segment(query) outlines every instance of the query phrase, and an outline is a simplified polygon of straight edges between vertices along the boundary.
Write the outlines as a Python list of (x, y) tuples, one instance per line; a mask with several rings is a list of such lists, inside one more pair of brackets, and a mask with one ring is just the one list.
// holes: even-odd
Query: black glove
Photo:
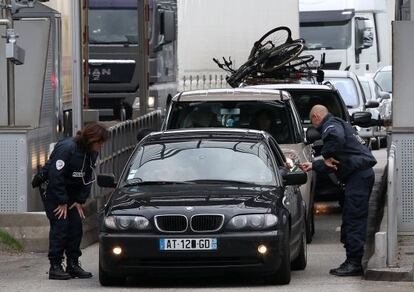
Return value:
[(40, 174), (36, 174), (33, 178), (31, 183), (33, 188), (36, 188), (41, 186), (41, 184), (47, 180), (44, 176)]

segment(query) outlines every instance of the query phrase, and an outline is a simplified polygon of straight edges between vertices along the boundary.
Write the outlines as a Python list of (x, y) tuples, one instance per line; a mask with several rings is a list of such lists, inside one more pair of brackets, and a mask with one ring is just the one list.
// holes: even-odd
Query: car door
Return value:
[[(300, 117), (298, 113), (292, 100), (290, 100), (290, 106), (292, 114), (299, 137), (297, 142), (294, 147), (299, 156), (299, 163), (308, 162), (313, 162), (313, 153), (312, 146), (305, 143), (304, 130), (302, 126)], [(315, 177), (312, 171), (307, 173), (308, 178), (307, 183), (299, 187), (301, 188), (302, 196), (306, 203), (308, 210), (308, 212), (312, 212), (311, 208), (313, 204), (314, 187), (315, 185), (314, 181)]]
[[(285, 189), (283, 201), (284, 206), (288, 209), (291, 219), (291, 226), (292, 234), (296, 235), (300, 234), (301, 228), (300, 221), (301, 221), (303, 206), (303, 202), (299, 186), (285, 186)], [(276, 142), (273, 137), (269, 137), (269, 144), (274, 155), (277, 161), (277, 165), (279, 165), (279, 170), (281, 174), (291, 171), (285, 165), (284, 156), (280, 148)]]

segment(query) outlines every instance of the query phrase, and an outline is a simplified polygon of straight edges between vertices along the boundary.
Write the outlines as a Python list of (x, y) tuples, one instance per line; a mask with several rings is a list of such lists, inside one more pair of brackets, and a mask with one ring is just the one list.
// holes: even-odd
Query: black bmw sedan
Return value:
[(290, 282), (291, 269), (304, 269), (306, 265), (305, 205), (298, 186), (306, 182), (307, 175), (302, 172), (293, 172), (286, 168), (283, 154), (273, 138), (264, 132), (252, 130), (232, 129), (194, 129), (162, 132), (150, 134), (137, 145), (118, 183), (112, 175), (100, 175), (97, 183), (102, 187), (116, 187), (100, 216), (99, 253), (99, 280), (103, 286), (120, 284), (129, 276), (159, 273), (193, 273), (201, 275), (218, 274), (229, 271), (259, 275), (271, 283), (286, 284)]

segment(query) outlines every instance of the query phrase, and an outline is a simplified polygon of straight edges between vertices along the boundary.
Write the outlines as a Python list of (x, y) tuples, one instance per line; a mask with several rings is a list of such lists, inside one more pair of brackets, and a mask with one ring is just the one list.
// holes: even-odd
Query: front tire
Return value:
[(285, 232), (286, 236), (284, 238), (282, 249), (281, 249), (283, 253), (281, 257), (281, 262), (279, 267), (277, 271), (266, 278), (266, 282), (270, 284), (286, 285), (290, 283), (291, 277), (291, 273), (290, 250), (290, 234), (289, 227), (287, 224)]
[(312, 206), (309, 212), (308, 217), (305, 224), (306, 224), (306, 243), (308, 243), (308, 244), (312, 242), (313, 236), (315, 232), (314, 217), (315, 217), (314, 212), (314, 207), (312, 203)]
[(301, 244), (299, 253), (297, 257), (292, 263), (292, 270), (303, 270), (306, 268), (307, 262), (307, 239), (305, 227), (305, 223), (302, 225), (304, 225), (301, 238)]
[(125, 283), (125, 278), (121, 276), (114, 276), (107, 273), (101, 268), (101, 265), (99, 265), (99, 281), (102, 286), (117, 286), (121, 285)]

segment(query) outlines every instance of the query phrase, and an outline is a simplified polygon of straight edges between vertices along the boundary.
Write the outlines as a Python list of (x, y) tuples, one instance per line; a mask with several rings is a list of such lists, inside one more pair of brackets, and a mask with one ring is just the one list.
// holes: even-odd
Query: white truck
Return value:
[(256, 0), (199, 0), (195, 1), (177, 0), (178, 10), (178, 75), (178, 90), (189, 90), (227, 87), (224, 71), (217, 66), (212, 60), (213, 58), (230, 57), (236, 69), (245, 62), (255, 41), (268, 31), (279, 26), (286, 26), (291, 29), (293, 38), (299, 38), (299, 5), (298, 0), (261, 0), (259, 5)]
[(363, 75), (368, 72), (375, 72), (379, 67), (391, 64), (391, 23), (394, 13), (390, 11), (391, 3), (396, 0), (366, 0), (362, 1), (352, 0), (299, 0), (300, 18), (300, 36), (305, 39), (309, 53), (314, 55), (316, 60), (314, 65), (318, 67), (321, 54), (325, 53), (325, 69), (331, 69), (350, 70), (359, 75)]

